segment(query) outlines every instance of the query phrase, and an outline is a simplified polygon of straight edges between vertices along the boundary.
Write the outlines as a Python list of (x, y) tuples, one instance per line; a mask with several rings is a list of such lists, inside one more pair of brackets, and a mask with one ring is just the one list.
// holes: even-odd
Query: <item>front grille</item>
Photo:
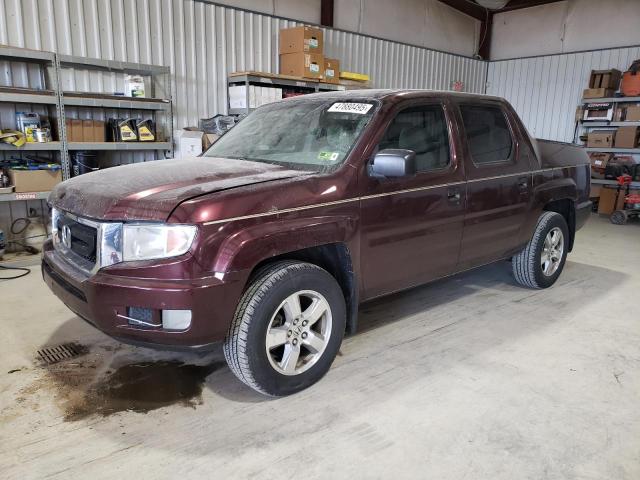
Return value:
[(69, 241), (70, 243), (70, 250), (77, 255), (93, 264), (96, 262), (97, 248), (97, 238), (98, 234), (97, 229), (91, 226), (80, 223), (73, 219), (63, 215), (58, 218), (57, 233), (58, 241), (64, 244), (63, 239), (63, 231), (66, 226), (70, 235)]

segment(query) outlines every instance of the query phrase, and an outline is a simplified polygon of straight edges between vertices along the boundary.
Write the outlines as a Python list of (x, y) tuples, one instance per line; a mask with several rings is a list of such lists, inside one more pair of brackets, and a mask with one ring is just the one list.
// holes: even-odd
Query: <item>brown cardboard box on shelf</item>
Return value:
[(83, 121), (79, 119), (70, 119), (65, 119), (67, 140), (69, 142), (83, 142)]
[(635, 148), (638, 144), (638, 140), (640, 133), (640, 128), (636, 126), (625, 126), (617, 129), (614, 142), (615, 148), (627, 148), (631, 149)]
[(617, 187), (610, 188), (608, 187), (603, 187), (600, 191), (598, 206), (598, 213), (601, 214), (609, 215), (615, 211), (623, 208), (625, 193), (623, 189), (620, 192), (618, 196)]
[(622, 75), (622, 72), (616, 69), (611, 69), (609, 70), (592, 70), (590, 75), (589, 86), (590, 89), (603, 88), (617, 90), (619, 86)]
[(279, 33), (279, 54), (299, 53), (303, 52), (319, 54), (323, 54), (323, 31), (317, 28), (308, 26), (301, 26), (287, 29), (281, 29)]
[(320, 79), (324, 72), (324, 58), (321, 54), (305, 53), (292, 53), (288, 54), (280, 55), (280, 74), (316, 79)]
[(610, 153), (596, 152), (589, 152), (589, 154), (591, 165), (592, 178), (604, 179), (604, 175), (605, 169), (607, 165), (614, 155)]
[(62, 175), (61, 170), (54, 171), (48, 170), (19, 170), (9, 169), (9, 175), (10, 179), (15, 188), (15, 193), (39, 192), (50, 191), (56, 185), (62, 181)]
[(589, 148), (610, 148), (614, 145), (615, 131), (605, 131), (595, 130), (588, 133), (587, 146)]
[(612, 97), (616, 91), (612, 89), (602, 88), (588, 88), (583, 91), (583, 98), (605, 98)]
[(340, 81), (339, 77), (340, 73), (340, 64), (339, 60), (327, 58), (325, 56), (324, 63), (324, 76), (323, 81), (327, 83), (338, 84)]
[(93, 133), (93, 120), (88, 120), (84, 119), (86, 120), (82, 120), (82, 142), (94, 142)]
[(626, 114), (625, 121), (640, 121), (640, 104), (638, 105), (628, 105), (626, 108)]

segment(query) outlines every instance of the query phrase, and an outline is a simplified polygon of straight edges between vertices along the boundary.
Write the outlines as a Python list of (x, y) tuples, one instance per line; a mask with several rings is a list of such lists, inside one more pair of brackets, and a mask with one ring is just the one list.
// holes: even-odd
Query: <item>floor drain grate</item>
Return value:
[(82, 345), (74, 343), (69, 343), (57, 346), (44, 348), (37, 351), (38, 358), (43, 365), (51, 365), (67, 359), (70, 359), (84, 354), (87, 352), (87, 348)]

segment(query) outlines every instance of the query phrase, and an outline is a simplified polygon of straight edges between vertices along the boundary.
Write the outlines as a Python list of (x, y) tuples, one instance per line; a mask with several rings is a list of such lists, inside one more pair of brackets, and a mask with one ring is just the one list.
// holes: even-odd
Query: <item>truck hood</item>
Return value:
[(98, 220), (120, 220), (165, 221), (176, 207), (182, 202), (204, 194), (266, 182), (309, 174), (309, 172), (293, 170), (280, 166), (256, 162), (208, 157), (192, 157), (176, 160), (161, 160), (134, 164), (105, 169), (75, 177), (56, 186), (48, 199), (51, 205), (62, 210)]

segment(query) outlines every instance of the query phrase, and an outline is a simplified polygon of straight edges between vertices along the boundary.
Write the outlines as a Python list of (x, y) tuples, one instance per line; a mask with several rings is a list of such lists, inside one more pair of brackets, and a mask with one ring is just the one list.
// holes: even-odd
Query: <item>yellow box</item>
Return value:
[(340, 78), (343, 79), (365, 82), (369, 81), (370, 77), (366, 74), (350, 72), (342, 71), (340, 73)]

